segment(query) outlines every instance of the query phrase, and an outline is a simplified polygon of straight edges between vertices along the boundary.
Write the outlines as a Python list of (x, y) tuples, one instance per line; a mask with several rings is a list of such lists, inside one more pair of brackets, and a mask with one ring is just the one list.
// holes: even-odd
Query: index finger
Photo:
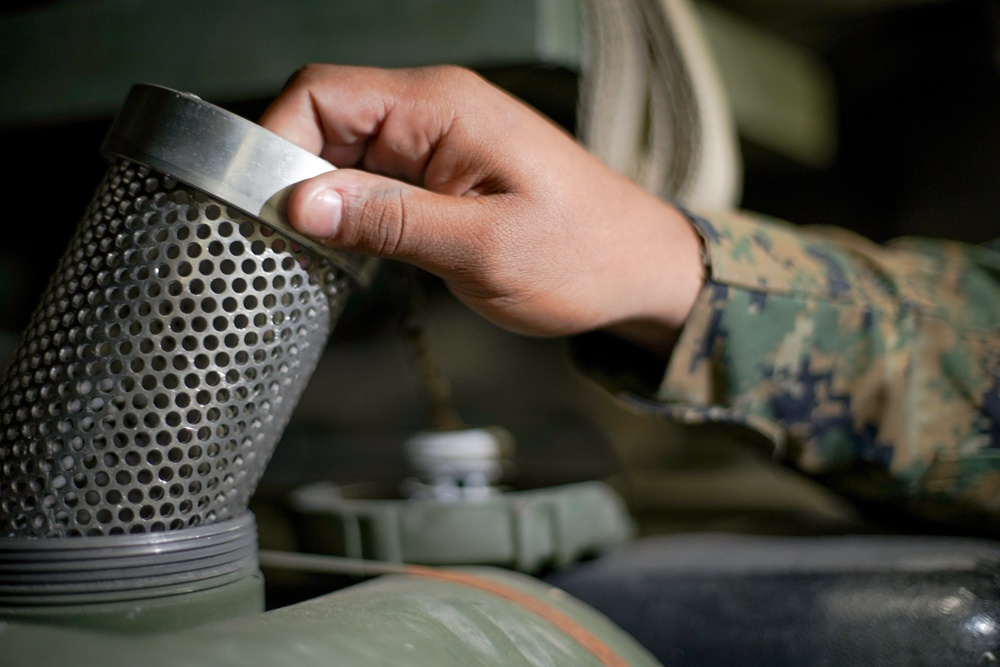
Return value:
[(356, 166), (364, 156), (369, 140), (376, 135), (391, 105), (386, 98), (390, 87), (386, 85), (382, 71), (377, 69), (326, 65), (306, 65), (293, 75), (258, 121), (261, 125), (339, 167)]

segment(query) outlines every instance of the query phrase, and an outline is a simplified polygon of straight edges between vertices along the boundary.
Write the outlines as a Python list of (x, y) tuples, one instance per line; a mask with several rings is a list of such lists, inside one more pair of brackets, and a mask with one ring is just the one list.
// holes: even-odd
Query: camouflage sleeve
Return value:
[(685, 422), (720, 421), (744, 424), (769, 437), (779, 457), (814, 475), (875, 469), (889, 474), (876, 477), (876, 489), (853, 485), (857, 495), (894, 495), (911, 499), (960, 501), (959, 505), (996, 517), (1000, 514), (1000, 253), (995, 246), (975, 246), (943, 241), (907, 239), (883, 247), (841, 230), (797, 228), (775, 221), (736, 214), (707, 218), (691, 217), (705, 240), (707, 281), (663, 374), (646, 407)]

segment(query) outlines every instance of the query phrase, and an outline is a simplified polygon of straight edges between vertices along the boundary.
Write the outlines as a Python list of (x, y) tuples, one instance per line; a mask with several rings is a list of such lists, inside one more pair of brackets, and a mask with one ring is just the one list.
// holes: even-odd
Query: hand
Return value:
[(530, 335), (566, 335), (610, 326), (654, 348), (664, 348), (690, 311), (702, 283), (701, 242), (683, 214), (603, 164), (547, 119), (467, 70), (451, 67), (391, 71), (312, 64), (298, 71), (261, 119), (261, 124), (342, 168), (304, 182), (293, 192), (288, 205), (289, 219), (298, 230), (334, 247), (406, 261), (440, 276), (461, 301), (501, 326)]

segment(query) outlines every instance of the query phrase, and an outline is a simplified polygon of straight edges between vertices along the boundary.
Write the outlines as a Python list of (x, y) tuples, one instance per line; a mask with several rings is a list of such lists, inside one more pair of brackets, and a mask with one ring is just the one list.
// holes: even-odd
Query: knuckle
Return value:
[(469, 68), (457, 65), (439, 65), (431, 67), (427, 70), (429, 74), (437, 84), (447, 89), (458, 90), (463, 90), (480, 86), (483, 82), (482, 78), (476, 73)]
[(467, 80), (479, 77), (470, 69), (460, 65), (448, 64), (433, 67), (442, 76), (448, 78)]
[(287, 91), (299, 88), (308, 88), (311, 82), (321, 77), (325, 70), (329, 66), (312, 63), (301, 66), (288, 77), (282, 87), (282, 91)]
[(383, 192), (364, 201), (360, 214), (361, 226), (360, 231), (364, 246), (372, 252), (380, 256), (391, 257), (399, 254), (403, 248), (406, 212), (405, 196), (400, 192)]
[(508, 283), (515, 277), (511, 275), (512, 263), (519, 253), (518, 244), (512, 236), (513, 232), (509, 223), (504, 217), (495, 215), (493, 211), (487, 210), (482, 213), (477, 223), (466, 226), (455, 236), (462, 239), (462, 262), (473, 266), (484, 284), (500, 285)]

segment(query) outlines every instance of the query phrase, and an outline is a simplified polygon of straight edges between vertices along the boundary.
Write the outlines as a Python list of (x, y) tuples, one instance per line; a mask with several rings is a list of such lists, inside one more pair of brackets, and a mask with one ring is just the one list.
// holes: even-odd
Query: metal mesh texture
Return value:
[(343, 271), (250, 218), (156, 172), (123, 159), (112, 164), (31, 319), (0, 389), (0, 535), (11, 537), (60, 537), (149, 533), (186, 529), (243, 515), (266, 464), (315, 365), (347, 295), (351, 281)]

